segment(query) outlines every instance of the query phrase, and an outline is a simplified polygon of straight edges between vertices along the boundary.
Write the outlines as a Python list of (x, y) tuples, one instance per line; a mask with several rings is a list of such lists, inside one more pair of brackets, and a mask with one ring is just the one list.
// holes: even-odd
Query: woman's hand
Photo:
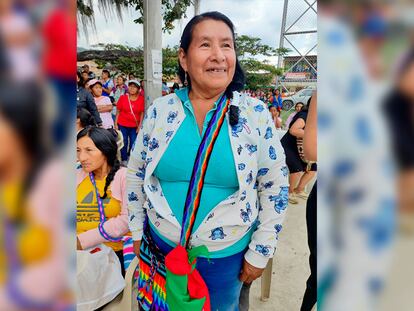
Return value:
[(141, 240), (137, 240), (139, 241), (133, 241), (133, 250), (136, 256), (139, 257), (140, 251)]
[(240, 281), (246, 283), (250, 283), (252, 282), (261, 276), (264, 270), (264, 268), (259, 268), (255, 267), (250, 264), (245, 260), (244, 261), (243, 266), (239, 277)]
[(77, 238), (77, 250), (83, 250), (82, 246), (78, 237)]

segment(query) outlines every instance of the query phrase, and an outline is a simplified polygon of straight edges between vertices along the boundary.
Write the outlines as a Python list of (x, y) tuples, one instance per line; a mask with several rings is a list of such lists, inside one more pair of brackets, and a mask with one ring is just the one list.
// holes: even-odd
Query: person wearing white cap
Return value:
[(102, 95), (103, 90), (102, 87), (102, 83), (96, 79), (91, 79), (87, 84), (93, 96), (101, 118), (102, 122), (102, 127), (106, 128), (106, 129), (114, 127), (114, 123), (111, 114), (112, 108), (112, 104), (110, 98)]

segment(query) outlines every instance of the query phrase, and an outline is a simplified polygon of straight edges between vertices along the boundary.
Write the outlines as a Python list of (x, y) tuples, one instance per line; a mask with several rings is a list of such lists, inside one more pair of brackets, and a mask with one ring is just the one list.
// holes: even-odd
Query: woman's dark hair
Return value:
[(110, 79), (111, 76), (110, 71), (106, 69), (105, 69), (101, 71), (103, 72), (101, 73), (106, 73)]
[(107, 163), (111, 168), (111, 169), (106, 178), (104, 190), (104, 194), (99, 197), (104, 200), (107, 196), (107, 190), (114, 178), (116, 173), (120, 167), (120, 163), (117, 157), (117, 152), (118, 148), (116, 140), (117, 138), (117, 132), (113, 129), (107, 129), (91, 126), (93, 127), (87, 127), (80, 131), (77, 136), (77, 141), (81, 138), (85, 136), (89, 137), (93, 141), (95, 145), (103, 154), (106, 157)]
[(304, 106), (305, 106), (303, 102), (297, 102), (295, 105), (295, 110), (298, 105), (302, 105), (302, 110)]
[[(220, 12), (215, 11), (213, 12), (207, 12), (196, 16), (191, 19), (184, 29), (180, 42), (180, 48), (182, 48), (185, 53), (187, 53), (192, 40), (193, 31), (196, 25), (205, 20), (212, 20), (224, 22), (231, 30), (235, 49), (237, 51), (235, 39), (234, 25), (229, 18)], [(245, 82), (245, 75), (241, 67), (236, 54), (236, 63), (234, 76), (232, 81), (225, 91), (225, 93), (228, 98), (232, 98), (233, 94), (233, 91), (240, 91), (243, 89)], [(178, 74), (180, 79), (183, 84), (185, 80), (185, 71), (182, 67), (179, 61), (178, 62), (179, 67)], [(189, 76), (187, 76), (187, 80), (189, 89), (191, 89), (191, 80)]]
[(87, 109), (83, 108), (77, 108), (77, 118), (80, 119), (80, 123), (83, 129), (84, 128), (88, 126), (97, 126), (96, 122), (94, 118), (90, 112)]
[(43, 90), (39, 85), (34, 82), (28, 82), (20, 83), (7, 81), (7, 83), (0, 83), (0, 114), (12, 127), (22, 143), (25, 152), (30, 159), (30, 167), (23, 182), (23, 192), (21, 196), (23, 198), (31, 188), (36, 177), (46, 160), (50, 150), (45, 135), (48, 132), (44, 130), (46, 123), (44, 104), (44, 95)]

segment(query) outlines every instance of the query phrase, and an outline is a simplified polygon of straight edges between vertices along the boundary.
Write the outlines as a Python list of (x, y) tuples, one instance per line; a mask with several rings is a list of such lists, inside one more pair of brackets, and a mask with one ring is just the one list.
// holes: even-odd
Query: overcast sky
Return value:
[[(276, 48), (279, 47), (281, 25), (284, 0), (201, 0), (201, 4), (200, 9), (201, 13), (209, 11), (217, 11), (221, 12), (229, 17), (235, 25), (236, 31), (239, 35), (247, 35), (261, 38), (262, 42)], [(89, 43), (81, 30), (78, 37), (78, 47), (88, 48), (97, 43), (111, 43), (127, 45), (135, 47), (143, 45), (143, 26), (132, 21), (140, 15), (133, 10), (124, 13), (122, 23), (115, 15), (106, 19), (98, 8), (97, 0), (93, 0), (95, 7), (95, 15), (97, 30), (96, 34), (89, 30)], [(178, 45), (183, 28), (194, 14), (194, 9), (191, 5), (187, 11), (187, 18), (175, 22), (175, 28), (170, 35), (167, 33), (163, 34), (163, 47)], [(308, 7), (304, 0), (289, 0), (287, 27), (289, 27)], [(290, 30), (305, 30), (316, 29), (317, 20), (316, 15), (312, 10), (308, 10), (303, 19)], [(299, 37), (291, 37), (290, 41), (299, 48), (302, 53), (307, 52), (316, 42), (316, 34)], [(268, 59), (272, 63), (276, 63), (276, 58)], [(286, 41), (284, 46), (293, 49)]]

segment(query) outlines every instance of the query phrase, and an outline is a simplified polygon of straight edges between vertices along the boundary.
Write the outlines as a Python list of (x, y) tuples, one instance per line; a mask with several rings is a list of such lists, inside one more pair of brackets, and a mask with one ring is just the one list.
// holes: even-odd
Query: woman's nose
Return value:
[(217, 60), (215, 61), (221, 62), (225, 60), (225, 56), (222, 50), (219, 45), (214, 45), (212, 49), (212, 53), (211, 58), (213, 60)]

